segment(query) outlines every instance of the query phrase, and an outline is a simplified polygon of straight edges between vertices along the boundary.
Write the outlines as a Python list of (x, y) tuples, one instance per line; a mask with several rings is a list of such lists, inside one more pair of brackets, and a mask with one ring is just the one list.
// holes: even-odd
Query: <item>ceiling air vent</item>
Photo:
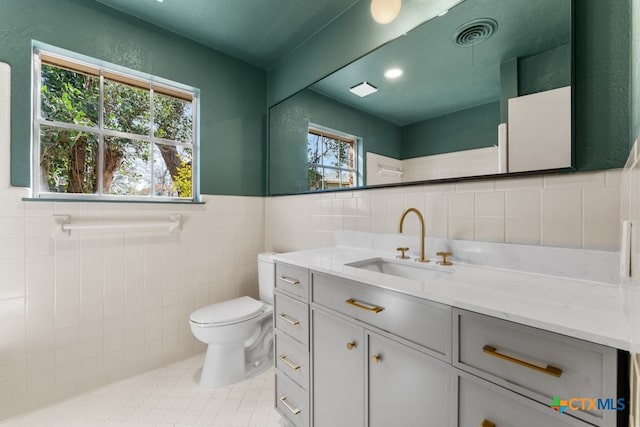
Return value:
[(463, 25), (456, 30), (453, 36), (453, 41), (457, 46), (464, 47), (470, 47), (478, 44), (488, 39), (496, 30), (498, 26), (497, 22), (495, 20), (488, 18), (482, 18), (474, 20)]

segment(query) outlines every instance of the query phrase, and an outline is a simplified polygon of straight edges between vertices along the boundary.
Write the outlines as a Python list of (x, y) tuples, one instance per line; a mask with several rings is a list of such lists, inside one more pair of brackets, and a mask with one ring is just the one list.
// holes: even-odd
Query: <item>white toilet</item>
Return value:
[(273, 365), (273, 304), (274, 272), (273, 253), (263, 253), (258, 255), (259, 293), (261, 301), (245, 296), (200, 308), (191, 314), (190, 323), (192, 332), (197, 339), (208, 345), (200, 381), (202, 387), (212, 388), (234, 383), (258, 373)]

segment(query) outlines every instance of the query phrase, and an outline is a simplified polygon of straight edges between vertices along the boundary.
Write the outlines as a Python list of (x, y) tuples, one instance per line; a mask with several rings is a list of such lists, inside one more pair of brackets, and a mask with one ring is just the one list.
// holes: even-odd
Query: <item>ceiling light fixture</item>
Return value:
[(396, 19), (400, 11), (401, 7), (401, 0), (372, 0), (371, 5), (371, 12), (372, 16), (376, 22), (382, 24), (386, 24), (391, 22)]
[(376, 92), (377, 92), (378, 89), (376, 87), (365, 81), (362, 82), (349, 88), (349, 91), (361, 97), (364, 97)]
[(398, 78), (403, 75), (403, 70), (399, 68), (393, 68), (385, 71), (384, 76), (389, 79), (394, 79)]

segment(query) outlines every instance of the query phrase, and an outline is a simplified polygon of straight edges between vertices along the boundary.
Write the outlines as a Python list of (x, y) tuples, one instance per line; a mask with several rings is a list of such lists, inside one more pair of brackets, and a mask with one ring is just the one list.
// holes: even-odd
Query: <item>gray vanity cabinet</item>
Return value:
[(369, 426), (374, 427), (431, 425), (441, 427), (451, 427), (453, 423), (453, 388), (454, 378), (451, 366), (439, 359), (449, 357), (447, 336), (450, 330), (450, 307), (371, 287), (355, 282), (312, 272), (311, 352), (312, 356), (312, 411), (313, 425), (319, 427), (346, 427)]
[(453, 377), (450, 366), (421, 352), (373, 333), (368, 333), (368, 399), (369, 427), (384, 427), (393, 426), (397, 427), (432, 426), (444, 427), (452, 425), (453, 411), (454, 406), (452, 397)]
[(310, 412), (309, 385), (309, 316), (308, 293), (308, 277), (309, 273), (307, 269), (285, 264), (276, 264), (275, 273), (274, 308), (275, 398), (275, 408), (282, 416), (286, 426), (305, 427), (309, 426)]
[(592, 427), (592, 425), (566, 415), (562, 415), (546, 406), (537, 403), (509, 390), (461, 371), (458, 384), (459, 390), (458, 397), (459, 413), (458, 427)]
[(621, 427), (616, 411), (595, 409), (575, 410), (570, 407), (554, 411), (551, 406), (553, 402), (574, 397), (617, 401), (618, 353), (615, 349), (531, 327), (517, 324), (329, 274), (307, 271), (298, 267), (276, 265), (276, 273), (283, 277), (275, 291), (276, 373), (276, 407), (289, 425), (297, 427), (411, 427), (422, 426), (447, 427)]
[(313, 409), (313, 426), (345, 427), (368, 426), (374, 427), (434, 425), (443, 427), (450, 426), (452, 417), (451, 391), (453, 376), (448, 365), (432, 357), (321, 310), (316, 309), (312, 311)]
[(317, 310), (312, 310), (312, 322), (313, 338), (312, 342), (313, 378), (313, 426), (342, 426), (347, 427), (364, 425), (364, 332), (362, 328), (349, 323), (330, 314)]

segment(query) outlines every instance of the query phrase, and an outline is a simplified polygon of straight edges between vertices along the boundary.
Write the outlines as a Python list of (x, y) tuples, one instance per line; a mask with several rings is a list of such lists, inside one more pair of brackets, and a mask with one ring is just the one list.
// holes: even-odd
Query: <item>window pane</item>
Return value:
[(192, 143), (192, 120), (193, 114), (192, 107), (192, 103), (162, 94), (154, 93), (154, 133), (155, 137), (187, 143)]
[(313, 191), (322, 189), (322, 168), (316, 167), (310, 164), (309, 163), (308, 172), (308, 187), (310, 191)]
[(339, 158), (340, 162), (339, 166), (348, 169), (352, 169), (354, 165), (352, 159), (353, 159), (352, 144), (342, 141), (338, 141), (339, 147)]
[(131, 86), (121, 83), (104, 79), (104, 127), (107, 129), (131, 133), (141, 135), (149, 135), (150, 105), (150, 91)]
[(340, 187), (340, 171), (333, 169), (324, 169), (324, 188), (336, 188)]
[(324, 149), (322, 163), (325, 166), (332, 166), (334, 167), (339, 166), (340, 146), (340, 142), (334, 139), (330, 138), (322, 137), (323, 141)]
[(46, 126), (40, 126), (40, 166), (42, 191), (61, 193), (96, 193), (97, 177), (98, 137), (94, 134), (69, 130)]
[(151, 180), (150, 143), (141, 141), (105, 136), (104, 143), (104, 157), (103, 186), (105, 194), (118, 195), (147, 196), (151, 194)]
[(354, 176), (353, 172), (347, 171), (341, 171), (341, 187), (353, 187), (354, 185)]
[(308, 133), (308, 162), (311, 164), (319, 164), (321, 160), (322, 152), (322, 148), (321, 137), (312, 133)]
[(163, 144), (154, 144), (154, 183), (155, 195), (160, 196), (169, 197), (192, 198), (192, 149), (185, 147), (179, 147)]
[(99, 84), (99, 78), (81, 73), (63, 69), (46, 64), (41, 65), (41, 115), (43, 119), (94, 127), (98, 126)]

